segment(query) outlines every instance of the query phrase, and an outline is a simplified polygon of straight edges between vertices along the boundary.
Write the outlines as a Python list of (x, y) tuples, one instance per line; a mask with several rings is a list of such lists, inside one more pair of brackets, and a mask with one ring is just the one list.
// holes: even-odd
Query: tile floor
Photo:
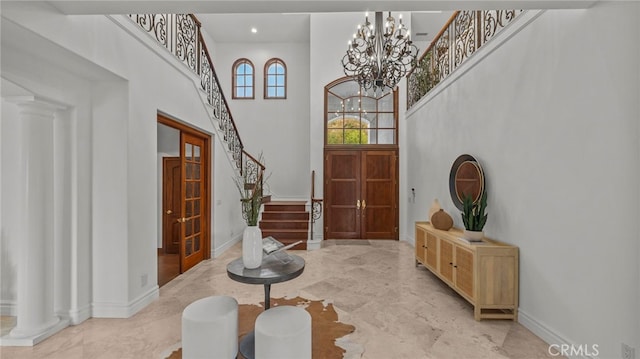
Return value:
[[(474, 321), (471, 306), (423, 267), (414, 265), (413, 247), (406, 242), (388, 241), (327, 241), (321, 250), (294, 252), (306, 259), (306, 270), (300, 277), (285, 283), (273, 284), (271, 297), (300, 296), (310, 299), (332, 301), (341, 321), (356, 326), (355, 332), (339, 340), (339, 345), (347, 349), (346, 358), (394, 359), (399, 358), (548, 358), (548, 345), (521, 325), (510, 321)], [(0, 347), (0, 359), (59, 358), (71, 359), (76, 358), (163, 358), (180, 342), (181, 313), (185, 306), (202, 297), (213, 295), (231, 295), (241, 303), (260, 303), (264, 294), (262, 286), (237, 283), (226, 276), (226, 264), (241, 254), (239, 243), (216, 259), (205, 261), (161, 288), (159, 299), (129, 319), (107, 319), (93, 318), (64, 330), (32, 348)]]

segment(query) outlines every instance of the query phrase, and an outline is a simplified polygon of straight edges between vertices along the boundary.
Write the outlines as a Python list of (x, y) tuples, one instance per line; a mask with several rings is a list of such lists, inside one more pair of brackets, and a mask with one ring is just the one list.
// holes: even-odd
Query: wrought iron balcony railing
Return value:
[(456, 11), (425, 51), (418, 61), (416, 66), (407, 77), (407, 109), (409, 109), (429, 92), (433, 88), (463, 63), (482, 46), (516, 18), (523, 10), (467, 10), (463, 11)]
[(200, 77), (201, 86), (207, 95), (207, 100), (213, 109), (213, 116), (217, 123), (217, 127), (231, 154), (233, 161), (242, 175), (248, 170), (253, 178), (261, 178), (265, 166), (245, 151), (235, 123), (214, 68), (209, 52), (200, 31), (201, 24), (193, 14), (130, 14), (130, 18), (145, 31), (153, 36), (163, 46)]

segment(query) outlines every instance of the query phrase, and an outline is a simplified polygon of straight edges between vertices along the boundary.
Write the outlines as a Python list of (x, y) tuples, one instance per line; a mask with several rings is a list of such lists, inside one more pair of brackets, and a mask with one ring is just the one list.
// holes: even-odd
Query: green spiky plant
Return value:
[(469, 194), (465, 194), (463, 201), (463, 211), (461, 214), (465, 228), (470, 231), (482, 231), (484, 226), (486, 223), (488, 215), (485, 212), (487, 204), (487, 192), (485, 191), (482, 195), (479, 202), (473, 204), (473, 200)]
[[(263, 202), (264, 189), (268, 188), (267, 181), (270, 175), (265, 176), (263, 170), (260, 170), (259, 167), (255, 167), (254, 171), (247, 169), (244, 170), (241, 176), (234, 177), (234, 181), (241, 197), (240, 199), (242, 207), (242, 214), (248, 226), (257, 226), (259, 221), (260, 212)], [(259, 163), (264, 163), (265, 161), (261, 152), (256, 162)]]
[(260, 178), (254, 183), (249, 183), (245, 177), (236, 178), (236, 186), (241, 194), (242, 214), (248, 226), (256, 226), (258, 223), (260, 211), (262, 204), (263, 187), (262, 186), (262, 178)]

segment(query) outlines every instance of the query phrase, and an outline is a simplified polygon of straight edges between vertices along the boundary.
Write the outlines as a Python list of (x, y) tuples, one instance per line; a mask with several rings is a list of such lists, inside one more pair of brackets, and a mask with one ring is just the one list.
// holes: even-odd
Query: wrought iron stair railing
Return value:
[(481, 47), (515, 19), (524, 10), (466, 10), (464, 11), (456, 11), (426, 49), (414, 68), (407, 76), (407, 110), (421, 99), (433, 88), (447, 77)]
[(321, 217), (323, 208), (323, 199), (315, 197), (315, 170), (313, 170), (311, 174), (311, 186), (310, 201), (311, 207), (310, 222), (310, 234), (309, 239), (313, 240), (314, 223)]
[(158, 42), (174, 55), (186, 66), (199, 76), (201, 88), (206, 94), (208, 104), (212, 107), (213, 117), (217, 123), (216, 128), (230, 153), (232, 160), (240, 175), (262, 181), (265, 166), (247, 152), (245, 150), (228, 104), (217, 76), (208, 50), (200, 30), (201, 24), (193, 14), (130, 14), (129, 17), (145, 31), (153, 36)]

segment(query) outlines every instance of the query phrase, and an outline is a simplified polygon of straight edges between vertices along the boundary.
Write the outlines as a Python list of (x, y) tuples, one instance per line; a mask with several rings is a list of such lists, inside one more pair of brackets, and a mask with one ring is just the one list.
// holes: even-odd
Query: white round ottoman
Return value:
[(182, 358), (188, 359), (213, 358), (217, 359), (236, 358), (238, 350), (238, 303), (234, 298), (226, 296), (212, 296), (197, 300), (186, 307), (182, 314)]
[(311, 359), (312, 355), (312, 349), (311, 316), (305, 309), (293, 306), (278, 306), (267, 310), (261, 313), (257, 318), (255, 324), (255, 359)]

